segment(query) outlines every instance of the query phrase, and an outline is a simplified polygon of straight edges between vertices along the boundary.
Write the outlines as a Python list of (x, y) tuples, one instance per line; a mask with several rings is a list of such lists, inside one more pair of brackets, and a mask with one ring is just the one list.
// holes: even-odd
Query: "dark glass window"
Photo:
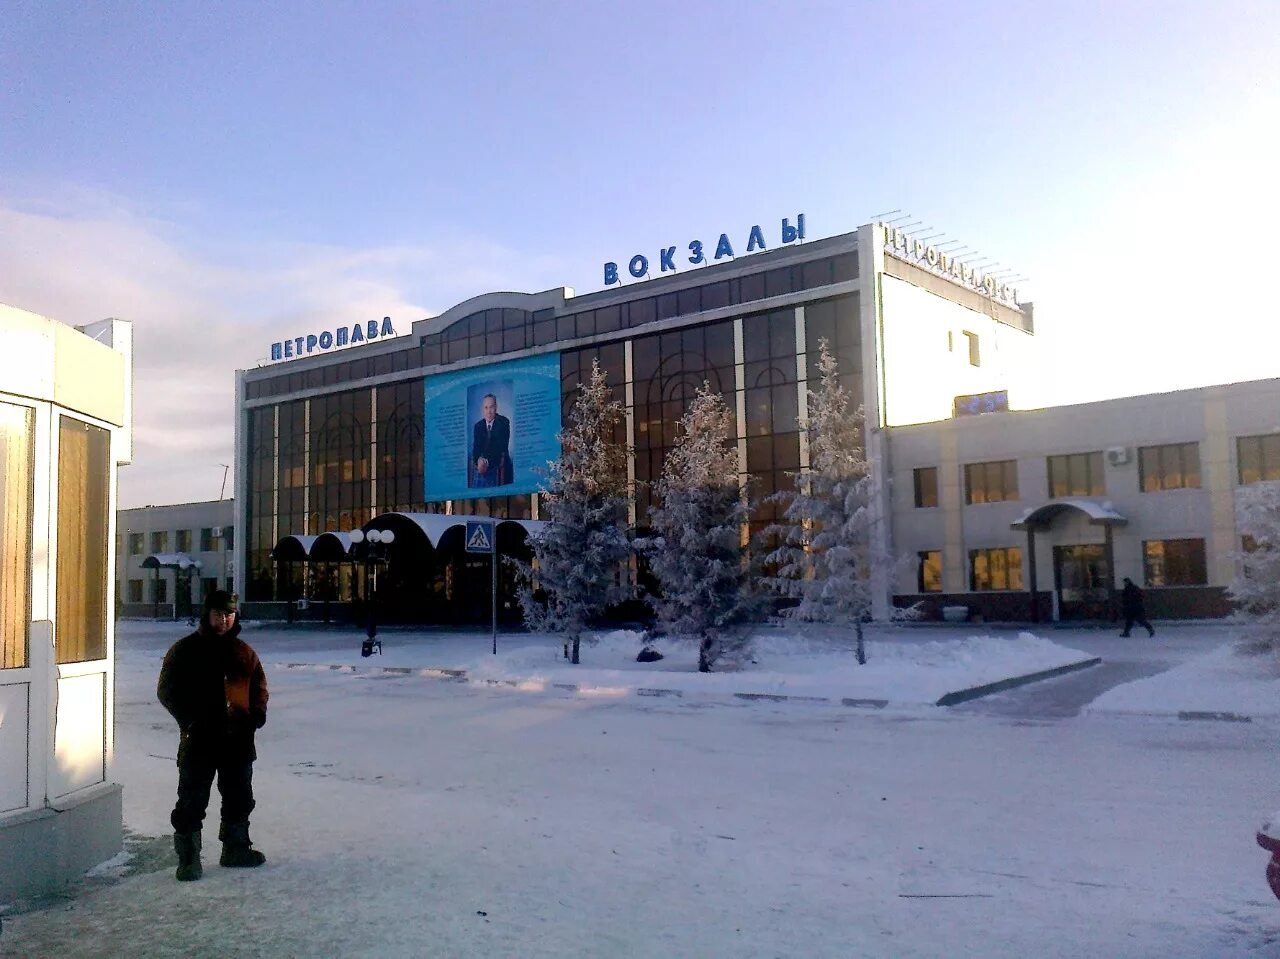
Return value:
[(1198, 442), (1144, 447), (1139, 450), (1139, 483), (1141, 491), (1146, 492), (1188, 488), (1192, 489), (1201, 488), (1201, 479)]
[(746, 304), (765, 297), (764, 277), (762, 273), (754, 273), (739, 278), (739, 302)]
[(1048, 496), (1053, 497), (1082, 496), (1099, 496), (1105, 494), (1105, 482), (1101, 452), (1084, 453), (1048, 456), (1047, 461), (1048, 483)]
[(857, 278), (859, 271), (856, 251), (836, 256), (833, 263), (834, 283), (846, 282)]
[(701, 290), (697, 286), (689, 289), (679, 291), (677, 295), (677, 314), (683, 316), (699, 312), (703, 309), (701, 299)]
[(1280, 434), (1261, 435), (1237, 438), (1238, 481), (1243, 485), (1263, 481), (1280, 479)]
[(914, 489), (914, 505), (918, 508), (936, 507), (938, 503), (938, 496), (937, 467), (927, 467), (913, 469)]
[(975, 591), (1021, 590), (1023, 586), (1021, 558), (1021, 549), (1016, 546), (969, 550), (970, 589)]
[(1144, 541), (1144, 575), (1146, 585), (1154, 587), (1207, 585), (1207, 566), (1204, 540), (1196, 538)]
[(765, 296), (769, 297), (787, 294), (792, 291), (791, 267), (783, 267), (768, 271), (764, 276), (765, 282)]
[(1018, 500), (1017, 464), (1015, 460), (1006, 460), (969, 464), (965, 465), (966, 504), (980, 504), (1014, 500)]
[(725, 307), (731, 305), (729, 285), (727, 281), (717, 282), (702, 287), (701, 302), (701, 308), (705, 311)]
[(634, 301), (629, 304), (628, 322), (631, 327), (641, 326), (654, 321), (657, 317), (655, 301), (652, 297)]

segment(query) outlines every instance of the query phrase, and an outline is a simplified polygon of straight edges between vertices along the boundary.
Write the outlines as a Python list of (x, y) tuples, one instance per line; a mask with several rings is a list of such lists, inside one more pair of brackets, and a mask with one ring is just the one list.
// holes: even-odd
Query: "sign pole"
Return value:
[(497, 569), (498, 559), (496, 547), (496, 524), (491, 524), (490, 528), (491, 540), (491, 569), (492, 573), (491, 594), (492, 638), (492, 654), (496, 656), (497, 652), (496, 632), (497, 620)]

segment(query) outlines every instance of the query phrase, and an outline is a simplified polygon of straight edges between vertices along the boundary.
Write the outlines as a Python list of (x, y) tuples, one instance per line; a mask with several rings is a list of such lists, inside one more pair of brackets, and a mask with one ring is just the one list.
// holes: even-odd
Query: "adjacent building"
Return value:
[(893, 543), (897, 552), (910, 558), (895, 588), (899, 603), (920, 602), (933, 614), (952, 604), (988, 619), (1031, 621), (1110, 618), (1114, 606), (1113, 589), (1126, 576), (1145, 588), (1148, 614), (1158, 618), (1217, 617), (1230, 612), (1226, 589), (1236, 574), (1238, 555), (1246, 546), (1236, 526), (1235, 498), (1242, 487), (1280, 478), (1280, 378), (1027, 411), (996, 412), (892, 429), (889, 436)]
[(131, 460), (131, 329), (129, 323), (111, 319), (77, 329), (24, 311), (0, 306), (0, 335), (8, 354), (22, 360), (0, 364), (0, 900), (49, 893), (122, 849), (121, 787), (112, 781), (114, 702), (114, 598), (111, 588), (118, 465)]
[(199, 608), (205, 595), (216, 589), (233, 590), (234, 502), (226, 499), (120, 510), (117, 521), (115, 587), (120, 617), (168, 618), (186, 617)]

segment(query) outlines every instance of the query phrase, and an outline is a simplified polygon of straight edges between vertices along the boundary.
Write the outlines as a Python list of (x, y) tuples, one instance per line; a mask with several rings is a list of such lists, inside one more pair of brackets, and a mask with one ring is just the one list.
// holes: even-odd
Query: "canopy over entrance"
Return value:
[(1056, 499), (1034, 509), (1028, 509), (1020, 519), (1011, 524), (1012, 528), (1017, 530), (1048, 529), (1059, 515), (1076, 511), (1083, 513), (1092, 525), (1114, 526), (1127, 524), (1127, 519), (1113, 509), (1113, 505), (1108, 501), (1100, 503), (1082, 498)]
[(142, 560), (141, 567), (151, 569), (171, 569), (178, 570), (199, 569), (202, 565), (201, 561), (195, 559), (184, 553), (157, 553), (149, 555)]
[[(1113, 608), (1115, 596), (1113, 528), (1127, 525), (1127, 519), (1116, 511), (1110, 501), (1099, 502), (1084, 498), (1071, 497), (1053, 500), (1039, 507), (1028, 509), (1018, 520), (1011, 524), (1012, 529), (1025, 531), (1027, 535), (1027, 550), (1029, 565), (1029, 592), (1032, 622), (1042, 621), (1038, 589), (1035, 535), (1037, 531), (1048, 530), (1059, 517), (1076, 513), (1083, 514), (1090, 525), (1102, 526), (1104, 530), (1103, 554), (1105, 565), (1104, 587), (1099, 585), (1095, 604), (1098, 609)], [(1104, 568), (1095, 564), (1100, 574)], [(1054, 596), (1061, 599), (1061, 589)]]

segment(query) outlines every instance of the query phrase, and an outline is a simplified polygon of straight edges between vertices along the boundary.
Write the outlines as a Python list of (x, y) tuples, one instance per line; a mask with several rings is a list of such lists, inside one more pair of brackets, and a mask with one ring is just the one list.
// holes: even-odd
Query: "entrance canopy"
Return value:
[(199, 569), (202, 565), (201, 561), (195, 559), (184, 553), (158, 553), (149, 555), (142, 560), (141, 567), (151, 569), (172, 569), (176, 570)]
[(371, 530), (393, 529), (398, 533), (407, 528), (421, 532), (433, 548), (437, 548), (445, 534), (454, 529), (465, 531), (467, 521), (496, 522), (498, 529), (518, 527), (531, 534), (539, 531), (546, 525), (545, 521), (428, 513), (410, 513), (390, 512), (374, 517), (361, 528), (366, 531)]
[(1046, 530), (1059, 515), (1075, 511), (1085, 514), (1090, 524), (1106, 526), (1122, 526), (1127, 524), (1127, 518), (1115, 511), (1110, 501), (1100, 503), (1082, 498), (1066, 498), (1054, 500), (1039, 507), (1028, 510), (1010, 526), (1016, 530)]
[[(445, 514), (388, 512), (374, 517), (361, 527), (362, 531), (391, 529), (400, 534), (407, 532), (424, 537), (433, 548), (438, 548), (442, 538), (451, 530), (464, 531), (468, 521), (496, 522), (499, 530), (518, 528), (529, 534), (539, 531), (547, 524), (543, 521)], [(308, 562), (339, 562), (351, 559), (351, 537), (349, 532), (331, 532), (314, 535), (290, 534), (281, 538), (272, 550), (272, 558), (281, 561)]]

